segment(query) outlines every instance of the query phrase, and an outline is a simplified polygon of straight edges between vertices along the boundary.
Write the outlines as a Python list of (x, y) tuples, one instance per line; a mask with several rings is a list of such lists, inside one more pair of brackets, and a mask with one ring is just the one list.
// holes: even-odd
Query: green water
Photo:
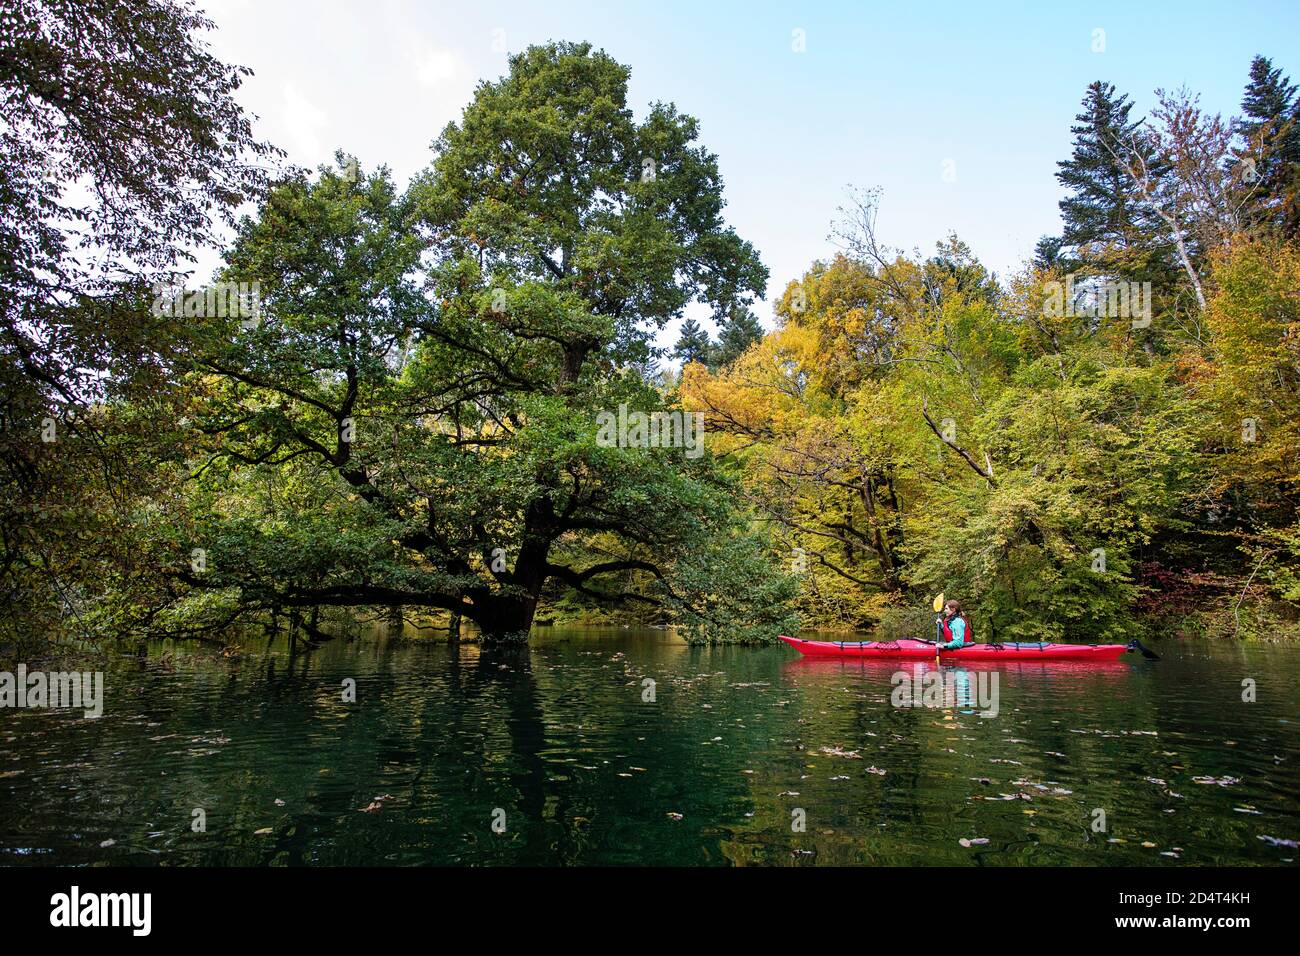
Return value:
[[(1164, 644), (1160, 663), (1130, 661), (1103, 668), (1028, 663), (998, 665), (997, 717), (981, 717), (979, 708), (893, 707), (893, 665), (803, 661), (786, 647), (695, 649), (660, 631), (546, 631), (526, 650), (499, 652), (375, 639), (336, 642), (291, 658), (283, 645), (251, 647), (232, 660), (203, 649), (160, 649), (146, 661), (121, 659), (107, 666), (104, 716), (90, 720), (73, 711), (0, 710), (0, 864), (232, 865), (843, 864), (1293, 865), (1298, 851), (1259, 838), (1300, 839), (1300, 647)], [(981, 669), (944, 667), (945, 673), (978, 687)], [(1257, 701), (1242, 702), (1244, 678), (1257, 681)], [(343, 700), (347, 679), (356, 681), (356, 703)], [(194, 832), (195, 810), (202, 810), (206, 830)]]

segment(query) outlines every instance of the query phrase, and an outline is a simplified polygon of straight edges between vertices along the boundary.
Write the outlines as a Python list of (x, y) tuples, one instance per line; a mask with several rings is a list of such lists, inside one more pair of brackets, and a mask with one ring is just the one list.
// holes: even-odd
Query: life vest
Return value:
[[(941, 622), (941, 626), (946, 641), (951, 642), (954, 638), (950, 623), (950, 618), (943, 618)], [(968, 645), (973, 643), (972, 629), (967, 619), (966, 624), (963, 646)]]

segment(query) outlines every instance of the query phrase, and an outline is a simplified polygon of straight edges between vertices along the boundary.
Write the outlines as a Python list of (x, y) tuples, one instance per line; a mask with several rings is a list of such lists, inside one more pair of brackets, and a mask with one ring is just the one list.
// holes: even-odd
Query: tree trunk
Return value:
[(483, 643), (521, 643), (526, 642), (536, 608), (536, 597), (530, 596), (518, 597), (497, 594), (490, 597), (476, 616), (476, 621), (481, 629)]

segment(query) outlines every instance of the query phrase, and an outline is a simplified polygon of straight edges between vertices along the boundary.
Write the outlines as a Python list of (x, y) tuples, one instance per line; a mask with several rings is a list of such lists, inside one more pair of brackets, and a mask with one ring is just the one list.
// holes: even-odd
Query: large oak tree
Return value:
[[(196, 382), (206, 393), (196, 413), (193, 463), (199, 500), (174, 544), (182, 565), (195, 547), (207, 554), (201, 570), (180, 566), (175, 575), (189, 587), (235, 593), (249, 606), (399, 605), (435, 608), (475, 621), (491, 639), (525, 633), (549, 580), (599, 599), (662, 601), (697, 632), (780, 622), (784, 583), (768, 570), (734, 503), (734, 489), (710, 460), (679, 447), (607, 447), (596, 440), (600, 412), (667, 410), (667, 398), (635, 371), (653, 354), (652, 335), (694, 301), (725, 315), (762, 293), (767, 275), (754, 250), (722, 222), (722, 183), (715, 158), (697, 143), (697, 123), (668, 105), (655, 104), (639, 122), (625, 103), (629, 70), (587, 45), (550, 44), (513, 56), (507, 77), (481, 85), (460, 122), (449, 125), (434, 145), (434, 161), (401, 198), (384, 172), (351, 176), (341, 154), (339, 169), (282, 183), (242, 230), (228, 257), (228, 279), (261, 282), (264, 316), (255, 329), (214, 323), (197, 361)], [(738, 598), (750, 608), (728, 617)]]

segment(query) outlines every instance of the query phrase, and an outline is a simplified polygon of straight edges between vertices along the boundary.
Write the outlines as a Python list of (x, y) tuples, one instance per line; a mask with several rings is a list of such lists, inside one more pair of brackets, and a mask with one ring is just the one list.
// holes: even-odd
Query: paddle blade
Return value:
[(1160, 656), (1146, 647), (1138, 640), (1135, 638), (1128, 643), (1128, 650), (1138, 650), (1146, 660), (1160, 660)]
[(933, 610), (937, 613), (942, 611), (945, 602), (944, 599), (944, 595), (942, 592), (937, 596), (936, 596), (933, 602)]

